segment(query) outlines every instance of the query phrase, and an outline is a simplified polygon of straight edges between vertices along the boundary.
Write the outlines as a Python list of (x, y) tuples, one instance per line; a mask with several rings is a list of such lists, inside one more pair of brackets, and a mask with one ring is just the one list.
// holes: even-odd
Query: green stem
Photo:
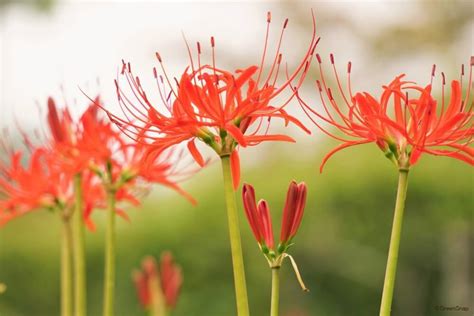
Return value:
[(104, 284), (104, 297), (103, 316), (114, 316), (114, 301), (115, 279), (115, 246), (116, 242), (115, 231), (115, 190), (109, 189), (107, 192), (107, 217), (106, 234), (105, 257)]
[(271, 310), (270, 315), (273, 316), (278, 316), (279, 314), (279, 290), (280, 286), (279, 273), (280, 269), (279, 267), (276, 267), (272, 268), (272, 282), (271, 303)]
[(72, 264), (71, 260), (72, 250), (72, 236), (70, 218), (62, 218), (61, 237), (61, 277), (61, 316), (72, 316)]
[(74, 281), (75, 295), (75, 316), (86, 316), (86, 282), (85, 275), (86, 277), (85, 264), (85, 243), (83, 213), (82, 179), (80, 174), (77, 174), (74, 178), (75, 209), (73, 215), (73, 230), (74, 252), (74, 271), (75, 277)]
[(407, 189), (408, 181), (408, 169), (400, 169), (397, 196), (393, 222), (390, 243), (386, 269), (384, 284), (381, 302), (380, 316), (390, 316), (396, 273), (402, 224)]
[(230, 157), (228, 156), (221, 157), (224, 181), (224, 186), (227, 209), (229, 230), (233, 267), (235, 291), (238, 316), (249, 316), (249, 311), (246, 284), (243, 257), (241, 243), (239, 224), (235, 194), (233, 188), (230, 161)]

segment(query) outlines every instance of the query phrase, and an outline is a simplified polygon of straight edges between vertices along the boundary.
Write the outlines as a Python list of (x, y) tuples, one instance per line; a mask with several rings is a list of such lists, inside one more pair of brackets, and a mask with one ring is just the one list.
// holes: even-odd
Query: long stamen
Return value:
[(347, 65), (347, 81), (349, 94), (352, 100), (353, 96), (351, 85), (351, 72), (352, 64), (350, 60)]
[(265, 39), (264, 47), (261, 60), (258, 76), (256, 82), (256, 84), (258, 87), (260, 80), (263, 70), (265, 60), (267, 49), (269, 34), (271, 19), (271, 12), (267, 12), (267, 25)]
[(465, 99), (461, 108), (461, 112), (465, 107), (466, 109), (466, 105), (468, 102), (470, 97), (470, 93), (472, 86), (472, 79), (474, 63), (474, 56), (471, 56), (470, 61), (469, 79), (468, 84), (466, 95)]
[(280, 53), (281, 46), (286, 27), (287, 27), (288, 23), (289, 20), (287, 18), (284, 22), (281, 32), (275, 55), (274, 61), (273, 62), (269, 73), (265, 82), (265, 85), (267, 85), (269, 81), (270, 81), (278, 61)]
[[(341, 94), (346, 105), (350, 110), (351, 106), (347, 99), (341, 84), (337, 70), (335, 64), (334, 60), (334, 56), (331, 52), (330, 57), (330, 59), (338, 87), (339, 91)], [(350, 69), (348, 69), (348, 72), (350, 72)]]
[(160, 55), (157, 51), (155, 54), (158, 61), (162, 70), (164, 76), (172, 92), (176, 99), (177, 100), (179, 100), (178, 96), (174, 89), (164, 67), (161, 56)]

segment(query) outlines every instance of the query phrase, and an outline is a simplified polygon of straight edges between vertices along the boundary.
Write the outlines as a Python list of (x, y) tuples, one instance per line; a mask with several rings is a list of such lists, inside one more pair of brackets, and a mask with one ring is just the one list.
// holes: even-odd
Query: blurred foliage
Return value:
[(55, 3), (57, 1), (53, 0), (0, 0), (0, 11), (1, 11), (9, 6), (14, 5), (20, 5), (24, 6), (31, 7), (40, 11), (47, 11), (51, 9)]
[[(365, 146), (339, 153), (330, 160), (323, 174), (317, 173), (318, 165), (329, 145), (321, 144), (316, 154), (308, 155), (304, 143), (291, 144), (272, 144), (266, 152), (257, 148), (242, 151), (243, 179), (256, 187), (258, 198), (266, 198), (271, 206), (275, 229), (279, 230), (282, 208), (288, 183), (292, 179), (307, 181), (309, 188), (309, 198), (303, 223), (291, 252), (297, 261), (310, 293), (301, 291), (288, 264), (283, 266), (281, 309), (293, 315), (375, 315), (378, 311), (387, 253), (396, 188), (397, 171), (374, 146)], [(234, 315), (234, 300), (231, 265), (219, 163), (215, 163), (195, 176), (184, 186), (200, 201), (196, 209), (177, 194), (160, 189), (147, 199), (141, 210), (130, 210), (131, 223), (120, 221), (118, 227), (117, 316), (146, 315), (140, 309), (130, 274), (146, 254), (158, 256), (163, 250), (171, 250), (184, 271), (184, 285), (181, 297), (174, 315)], [(453, 245), (445, 242), (453, 235), (467, 241), (466, 247), (447, 258), (455, 267), (466, 266), (473, 268), (468, 254), (474, 238), (472, 229), (473, 175), (471, 167), (450, 159), (425, 156), (411, 173), (400, 255), (393, 316), (439, 315), (433, 307), (442, 304), (471, 306), (465, 294), (459, 292), (460, 284), (453, 290), (448, 288), (449, 280), (461, 280), (469, 290), (473, 282), (471, 272), (446, 270), (444, 257)], [(44, 211), (38, 211), (6, 225), (0, 232), (0, 280), (9, 288), (0, 298), (0, 314), (7, 316), (50, 316), (58, 313), (59, 265), (58, 221), (55, 215)], [(241, 224), (250, 302), (253, 315), (264, 315), (268, 312), (270, 288), (270, 271), (241, 212)], [(90, 315), (100, 315), (102, 295), (104, 215), (99, 209), (94, 215), (98, 223), (98, 231), (87, 235), (88, 298)], [(257, 150), (261, 160), (257, 163), (251, 161)], [(451, 296), (455, 301), (446, 302), (447, 292), (454, 291)]]
[(394, 56), (407, 55), (411, 54), (422, 46), (424, 50), (431, 50), (444, 51), (451, 54), (450, 49), (457, 49), (456, 44), (460, 39), (463, 32), (466, 28), (470, 28), (472, 33), (472, 25), (474, 18), (474, 6), (472, 2), (463, 0), (447, 1), (442, 1), (423, 0), (417, 2), (415, 7), (411, 9), (417, 13), (418, 17), (414, 23), (399, 25), (392, 25), (381, 30), (374, 35), (361, 36), (363, 40), (372, 43), (373, 47), (372, 51), (386, 59), (393, 58)]
[[(336, 6), (347, 6), (351, 2), (337, 2), (332, 4), (337, 8), (325, 6), (325, 2), (313, 2), (294, 0), (287, 0), (283, 2), (292, 20), (300, 24), (303, 31), (309, 32), (311, 26), (307, 18), (308, 3), (312, 4), (316, 12), (318, 26), (322, 29), (331, 28), (341, 30), (347, 30), (361, 42), (363, 43), (367, 52), (382, 59), (388, 60), (392, 58), (409, 57), (415, 54), (421, 54), (435, 50), (449, 58), (454, 51), (459, 49), (458, 43), (466, 30), (472, 32), (472, 25), (474, 21), (474, 5), (472, 1), (462, 0), (455, 0), (447, 1), (441, 0), (389, 1), (384, 5), (400, 8), (410, 17), (410, 23), (403, 23), (389, 22), (382, 26), (372, 27), (369, 32), (366, 24), (357, 23), (345, 13), (341, 14)], [(370, 9), (370, 4), (366, 2), (366, 7)]]

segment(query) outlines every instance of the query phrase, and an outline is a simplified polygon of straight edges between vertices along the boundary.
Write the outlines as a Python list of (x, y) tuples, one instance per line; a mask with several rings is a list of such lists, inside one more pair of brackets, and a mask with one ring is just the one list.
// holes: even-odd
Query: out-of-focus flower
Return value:
[[(83, 175), (91, 182), (100, 184), (104, 187), (99, 191), (95, 188), (83, 188), (84, 193), (102, 194), (101, 208), (105, 208), (105, 190), (115, 190), (116, 201), (121, 202), (125, 201), (135, 205), (141, 204), (135, 193), (139, 191), (143, 192), (145, 187), (155, 183), (169, 187), (184, 195), (189, 199), (194, 202), (192, 198), (178, 186), (172, 178), (179, 174), (175, 166), (170, 163), (172, 149), (166, 152), (162, 150), (150, 152), (144, 144), (145, 140), (135, 143), (128, 142), (125, 136), (103, 114), (99, 109), (102, 105), (99, 97), (95, 97), (77, 121), (72, 118), (67, 107), (59, 111), (53, 99), (49, 97), (48, 104), (48, 121), (52, 136), (51, 151), (56, 153), (54, 163), (62, 172), (72, 174), (92, 171), (93, 175)], [(123, 210), (117, 208), (117, 213), (123, 217), (128, 218)], [(89, 215), (93, 208), (87, 206), (86, 211)], [(93, 228), (92, 222), (88, 222), (88, 227)]]
[(164, 252), (161, 257), (159, 269), (156, 260), (152, 257), (146, 257), (142, 262), (142, 266), (141, 270), (135, 270), (132, 275), (137, 291), (138, 297), (143, 308), (151, 310), (154, 316), (160, 316), (168, 310), (175, 308), (179, 295), (183, 280), (181, 269), (178, 265), (176, 265), (170, 252)]
[[(45, 208), (51, 210), (60, 210), (66, 217), (73, 206), (72, 175), (63, 172), (57, 168), (57, 166), (51, 163), (53, 153), (47, 149), (39, 147), (32, 150), (28, 166), (24, 167), (21, 162), (22, 158), (22, 153), (18, 151), (11, 154), (9, 163), (0, 162), (0, 192), (2, 193), (0, 199), (0, 226), (17, 217), (38, 209)], [(104, 196), (102, 187), (99, 182), (94, 182), (91, 172), (86, 173), (82, 181), (82, 186), (84, 194), (84, 209), (83, 213), (84, 219), (90, 229), (93, 229), (93, 224), (90, 219), (90, 214), (92, 209), (100, 206), (103, 202)]]
[(303, 289), (307, 290), (302, 281), (295, 263), (292, 257), (286, 253), (292, 245), (292, 240), (296, 234), (302, 219), (306, 202), (307, 188), (305, 182), (297, 183), (293, 180), (289, 186), (285, 203), (281, 228), (280, 241), (277, 247), (275, 248), (274, 238), (269, 206), (266, 200), (260, 199), (257, 205), (255, 191), (252, 185), (248, 184), (244, 184), (242, 191), (243, 204), (246, 216), (256, 239), (262, 252), (265, 256), (271, 268), (279, 268), (284, 259), (288, 257), (291, 261), (298, 279)]
[[(268, 133), (269, 122), (275, 118), (283, 119), (286, 124), (293, 123), (309, 133), (307, 129), (294, 117), (285, 112), (284, 108), (294, 95), (293, 92), (278, 105), (274, 104), (276, 98), (290, 85), (300, 86), (307, 72), (309, 64), (318, 41), (314, 31), (308, 50), (292, 74), (286, 69), (285, 79), (280, 83), (279, 77), (282, 60), (280, 49), (283, 36), (288, 20), (284, 24), (275, 54), (270, 57), (271, 64), (268, 70), (264, 69), (268, 57), (267, 46), (271, 16), (268, 12), (268, 25), (263, 54), (259, 66), (255, 65), (232, 72), (216, 67), (215, 56), (215, 40), (211, 36), (212, 62), (208, 64), (202, 64), (200, 42), (196, 46), (197, 56), (193, 59), (193, 53), (188, 45), (190, 63), (174, 86), (164, 68), (161, 57), (157, 52), (156, 56), (162, 71), (162, 76), (155, 67), (153, 70), (160, 98), (159, 102), (166, 110), (161, 110), (143, 89), (139, 77), (133, 74), (130, 63), (123, 63), (119, 78), (115, 80), (118, 100), (125, 116), (124, 118), (108, 113), (112, 120), (129, 136), (137, 141), (148, 139), (155, 148), (165, 148), (186, 141), (189, 151), (199, 165), (204, 166), (205, 160), (196, 146), (196, 139), (206, 143), (220, 156), (231, 156), (234, 187), (238, 185), (240, 172), (238, 155), (236, 149), (238, 145), (243, 147), (256, 145), (264, 141), (294, 141), (290, 136)], [(123, 89), (122, 81), (126, 82), (129, 91)]]
[[(304, 111), (323, 132), (332, 137), (343, 142), (326, 155), (321, 166), (321, 170), (328, 159), (338, 151), (351, 146), (367, 143), (375, 143), (384, 153), (391, 160), (401, 169), (406, 169), (415, 164), (423, 153), (439, 156), (446, 156), (461, 160), (470, 164), (474, 165), (474, 152), (471, 146), (474, 134), (474, 130), (472, 126), (473, 104), (470, 100), (470, 93), (472, 85), (472, 69), (474, 65), (474, 57), (471, 57), (468, 85), (464, 99), (462, 91), (462, 81), (453, 80), (451, 84), (450, 99), (447, 103), (445, 99), (445, 76), (442, 72), (442, 96), (438, 102), (432, 95), (432, 82), (435, 75), (435, 66), (433, 66), (431, 83), (426, 86), (418, 86), (413, 82), (404, 80), (404, 75), (397, 76), (389, 85), (383, 87), (383, 92), (378, 100), (367, 92), (352, 94), (350, 81), (351, 63), (348, 64), (348, 92), (345, 93), (334, 64), (334, 56), (330, 56), (341, 99), (347, 108), (343, 109), (334, 98), (331, 89), (327, 86), (321, 64), (321, 58), (317, 56), (319, 63), (321, 82), (317, 80), (317, 86), (321, 96), (321, 101), (324, 108), (324, 112), (317, 112), (297, 96)], [(349, 138), (341, 137), (330, 132), (323, 124), (333, 125)], [(462, 67), (461, 79), (464, 74), (464, 67)], [(329, 106), (333, 109), (332, 114)]]

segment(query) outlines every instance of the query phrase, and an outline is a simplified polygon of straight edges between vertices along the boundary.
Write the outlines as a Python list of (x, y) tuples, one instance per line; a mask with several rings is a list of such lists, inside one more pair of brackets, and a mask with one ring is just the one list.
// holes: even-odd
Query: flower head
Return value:
[(142, 263), (142, 269), (134, 271), (132, 277), (135, 284), (140, 302), (144, 308), (154, 310), (161, 310), (164, 308), (167, 310), (173, 309), (176, 305), (180, 290), (182, 285), (183, 279), (180, 266), (176, 265), (170, 252), (164, 252), (162, 255), (159, 270), (155, 259), (152, 257), (146, 257)]
[[(321, 64), (321, 58), (317, 56), (322, 81), (317, 81), (317, 86), (321, 96), (321, 100), (324, 110), (321, 114), (316, 111), (298, 97), (304, 111), (323, 132), (343, 143), (334, 149), (325, 157), (321, 166), (321, 170), (328, 159), (338, 151), (351, 146), (367, 143), (375, 143), (384, 153), (391, 160), (401, 169), (407, 169), (418, 161), (421, 155), (425, 153), (439, 156), (446, 156), (461, 160), (470, 164), (474, 165), (474, 152), (470, 146), (474, 135), (474, 128), (472, 127), (473, 105), (470, 101), (470, 93), (472, 82), (472, 69), (474, 65), (474, 57), (471, 58), (468, 87), (464, 99), (461, 86), (464, 67), (462, 67), (461, 81), (452, 80), (449, 103), (445, 101), (445, 76), (442, 72), (442, 96), (438, 102), (432, 95), (432, 82), (435, 75), (435, 65), (432, 70), (431, 83), (425, 86), (418, 86), (413, 82), (404, 80), (404, 75), (397, 76), (391, 83), (383, 87), (383, 91), (379, 99), (366, 92), (352, 94), (350, 81), (351, 63), (348, 64), (348, 93), (345, 93), (334, 64), (334, 58), (331, 54), (331, 61), (341, 98), (347, 108), (345, 112), (333, 96), (331, 89), (327, 86)], [(341, 137), (330, 132), (321, 123), (330, 124), (338, 129), (349, 138)], [(333, 111), (328, 110), (331, 106)]]
[[(284, 23), (277, 49), (274, 55), (269, 69), (265, 72), (265, 65), (267, 58), (268, 33), (271, 17), (269, 12), (267, 19), (268, 24), (263, 54), (259, 66), (254, 65), (234, 71), (229, 71), (216, 66), (215, 49), (215, 38), (211, 37), (212, 62), (204, 65), (201, 60), (201, 45), (197, 42), (195, 59), (189, 45), (187, 45), (190, 61), (188, 66), (174, 85), (165, 70), (160, 54), (156, 54), (161, 70), (153, 69), (158, 91), (159, 101), (165, 110), (160, 109), (144, 90), (139, 77), (133, 74), (130, 64), (123, 62), (119, 77), (115, 82), (119, 102), (124, 114), (124, 118), (108, 113), (112, 120), (128, 135), (137, 141), (149, 139), (152, 147), (161, 148), (185, 142), (190, 152), (198, 164), (203, 166), (205, 161), (196, 145), (196, 139), (211, 147), (220, 156), (231, 156), (234, 180), (234, 185), (238, 185), (239, 164), (236, 149), (238, 145), (243, 147), (256, 145), (264, 141), (294, 141), (288, 135), (268, 134), (268, 127), (271, 120), (276, 118), (283, 119), (287, 125), (291, 122), (309, 132), (297, 119), (285, 112), (284, 107), (294, 95), (293, 93), (279, 105), (274, 104), (275, 98), (290, 85), (300, 86), (306, 73), (317, 42), (314, 31), (309, 47), (302, 60), (291, 74), (286, 68), (286, 78), (280, 83), (279, 77), (282, 60), (280, 49), (283, 36), (288, 20)], [(126, 82), (125, 89), (121, 82)]]
[[(0, 203), (0, 226), (15, 218), (23, 215), (35, 210), (43, 208), (60, 211), (64, 219), (68, 219), (74, 204), (72, 185), (73, 180), (71, 174), (65, 173), (58, 169), (56, 165), (52, 163), (54, 153), (45, 148), (37, 147), (39, 148), (33, 148), (26, 168), (22, 164), (22, 153), (18, 151), (11, 154), (9, 163), (0, 163), (0, 190), (1, 194)], [(82, 185), (84, 193), (84, 207), (83, 214), (85, 222), (90, 229), (94, 227), (90, 218), (90, 214), (92, 209), (101, 205), (104, 196), (103, 191), (99, 183), (93, 181), (92, 173), (86, 173), (82, 180)]]

